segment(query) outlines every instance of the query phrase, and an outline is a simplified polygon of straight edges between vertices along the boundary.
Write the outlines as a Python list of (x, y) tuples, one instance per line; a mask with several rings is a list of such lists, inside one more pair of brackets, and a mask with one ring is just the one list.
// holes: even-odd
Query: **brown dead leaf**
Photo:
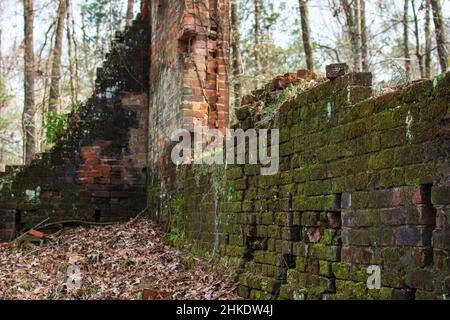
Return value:
[[(30, 251), (25, 248), (16, 250), (5, 244), (0, 245), (0, 299), (182, 299), (239, 299), (234, 293), (236, 284), (225, 284), (218, 272), (207, 263), (195, 258), (192, 268), (186, 269), (183, 263), (184, 253), (168, 245), (164, 234), (158, 227), (148, 220), (142, 218), (131, 222), (109, 226), (85, 228), (81, 227), (64, 231), (48, 237), (51, 241), (46, 242)], [(67, 284), (69, 266), (77, 266), (81, 273), (81, 288), (67, 290)]]

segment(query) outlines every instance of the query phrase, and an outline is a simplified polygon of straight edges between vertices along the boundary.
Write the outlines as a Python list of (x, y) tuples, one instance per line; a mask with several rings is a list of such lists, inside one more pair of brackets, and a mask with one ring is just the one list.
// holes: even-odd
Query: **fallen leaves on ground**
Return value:
[[(0, 299), (141, 299), (143, 293), (150, 299), (237, 299), (234, 284), (226, 284), (218, 271), (209, 264), (196, 258), (192, 266), (186, 264), (185, 253), (168, 245), (163, 233), (151, 222), (146, 219), (139, 219), (126, 223), (100, 227), (67, 229), (58, 235), (49, 236), (48, 240), (40, 246), (29, 245), (25, 248), (0, 248)], [(79, 282), (81, 287), (76, 288)]]

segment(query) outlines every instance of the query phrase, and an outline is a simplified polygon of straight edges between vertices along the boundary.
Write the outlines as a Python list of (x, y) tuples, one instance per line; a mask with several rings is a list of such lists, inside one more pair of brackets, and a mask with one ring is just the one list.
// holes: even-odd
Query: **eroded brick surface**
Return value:
[(193, 130), (195, 125), (202, 125), (206, 127), (216, 128), (224, 131), (228, 124), (228, 51), (229, 19), (228, 14), (229, 0), (204, 0), (200, 1), (186, 0), (157, 0), (150, 3), (151, 29), (150, 106), (149, 123), (149, 162), (153, 168), (160, 168), (152, 172), (153, 180), (162, 180), (161, 172), (165, 171), (169, 160), (166, 151), (171, 146), (170, 137), (172, 132), (176, 129), (184, 129)]

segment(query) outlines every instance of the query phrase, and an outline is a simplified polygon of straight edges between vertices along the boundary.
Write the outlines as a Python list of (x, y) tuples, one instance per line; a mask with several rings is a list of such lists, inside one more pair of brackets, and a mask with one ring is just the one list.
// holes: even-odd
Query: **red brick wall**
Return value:
[(149, 117), (149, 159), (151, 168), (163, 167), (166, 161), (165, 150), (169, 143), (170, 134), (174, 129), (181, 128), (192, 129), (197, 124), (225, 130), (228, 124), (228, 79), (227, 75), (229, 22), (228, 16), (229, 0), (155, 0), (150, 5), (149, 12), (151, 24), (150, 108)]

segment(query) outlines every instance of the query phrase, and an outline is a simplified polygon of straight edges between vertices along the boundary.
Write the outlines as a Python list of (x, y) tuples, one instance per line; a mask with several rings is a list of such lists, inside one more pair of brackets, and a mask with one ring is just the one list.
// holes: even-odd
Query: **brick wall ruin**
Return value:
[(81, 108), (70, 115), (68, 128), (58, 140), (53, 148), (25, 167), (10, 167), (0, 180), (0, 239), (11, 239), (25, 228), (29, 228), (47, 218), (52, 222), (67, 220), (111, 221), (124, 220), (145, 208), (146, 189), (145, 160), (146, 151), (148, 110), (147, 105), (148, 54), (147, 35), (148, 23), (144, 20), (136, 20), (124, 33), (118, 32), (112, 44), (112, 49), (104, 63), (97, 71), (95, 93)]
[[(103, 68), (99, 69), (95, 95), (82, 108), (72, 115), (69, 129), (51, 151), (28, 167), (11, 170), (0, 179), (0, 237), (7, 238), (47, 217), (52, 219), (119, 220), (136, 214), (147, 206), (150, 217), (165, 227), (174, 241), (233, 267), (239, 275), (239, 294), (246, 298), (265, 299), (448, 299), (450, 292), (450, 229), (448, 216), (450, 203), (449, 157), (450, 143), (449, 121), (450, 73), (434, 80), (426, 80), (380, 95), (373, 94), (370, 73), (346, 73), (332, 80), (319, 79), (305, 71), (280, 77), (244, 99), (234, 128), (280, 128), (280, 172), (271, 176), (261, 176), (259, 165), (223, 166), (192, 165), (176, 167), (170, 162), (171, 134), (174, 129), (193, 129), (195, 123), (224, 131), (228, 126), (228, 0), (156, 0), (143, 2), (142, 20), (137, 21), (123, 34), (119, 33), (112, 52)], [(371, 264), (381, 268), (381, 289), (370, 290), (366, 287), (367, 269)]]
[[(193, 165), (177, 171), (173, 192), (160, 197), (158, 206), (168, 216), (160, 220), (183, 223), (183, 240), (202, 254), (209, 254), (226, 264), (235, 266), (240, 275), (239, 295), (253, 299), (448, 299), (450, 291), (450, 228), (448, 216), (450, 200), (449, 159), (450, 142), (449, 127), (450, 73), (434, 81), (426, 80), (409, 85), (405, 88), (372, 97), (371, 74), (350, 73), (333, 80), (324, 81), (289, 98), (267, 123), (258, 113), (258, 106), (271, 104), (295, 75), (278, 78), (263, 89), (243, 99), (243, 109), (237, 110), (238, 128), (266, 127), (280, 129), (280, 172), (272, 176), (261, 176), (258, 165), (224, 166)], [(367, 269), (371, 264), (381, 268), (381, 289), (369, 290), (366, 285)]]

